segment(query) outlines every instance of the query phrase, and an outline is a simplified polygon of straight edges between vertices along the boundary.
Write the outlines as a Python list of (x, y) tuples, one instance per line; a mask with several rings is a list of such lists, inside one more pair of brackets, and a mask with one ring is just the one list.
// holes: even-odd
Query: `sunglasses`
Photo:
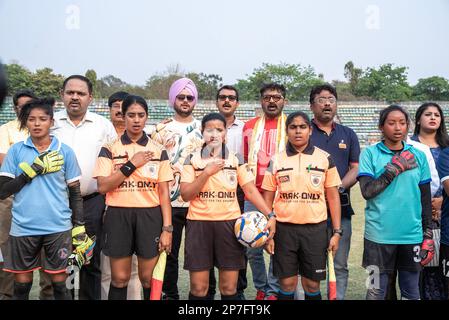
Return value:
[(224, 100), (229, 99), (230, 102), (233, 102), (237, 100), (237, 97), (234, 95), (218, 95), (218, 99), (221, 101), (226, 101)]
[(283, 97), (282, 95), (264, 95), (262, 98), (264, 102), (270, 102), (270, 101), (272, 98), (274, 102), (277, 102), (284, 98)]
[(177, 99), (181, 101), (184, 101), (186, 98), (188, 102), (192, 102), (194, 100), (194, 96), (190, 95), (180, 95), (176, 96)]

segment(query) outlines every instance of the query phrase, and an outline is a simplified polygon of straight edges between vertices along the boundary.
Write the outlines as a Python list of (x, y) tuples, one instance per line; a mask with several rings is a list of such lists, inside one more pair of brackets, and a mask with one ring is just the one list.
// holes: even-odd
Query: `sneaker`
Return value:
[(257, 290), (257, 294), (256, 295), (255, 300), (264, 300), (265, 296), (265, 292), (261, 291), (262, 290)]
[(277, 296), (275, 295), (270, 295), (266, 297), (265, 300), (278, 300)]

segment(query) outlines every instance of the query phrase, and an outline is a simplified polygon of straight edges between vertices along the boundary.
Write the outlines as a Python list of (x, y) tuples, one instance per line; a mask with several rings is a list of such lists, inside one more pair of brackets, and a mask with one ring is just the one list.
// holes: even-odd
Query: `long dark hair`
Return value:
[(436, 103), (432, 102), (428, 102), (421, 105), (417, 110), (415, 116), (415, 122), (414, 135), (418, 136), (420, 132), (421, 128), (419, 121), (423, 113), (430, 107), (436, 107), (440, 115), (440, 125), (436, 132), (436, 141), (438, 145), (442, 148), (449, 147), (449, 137), (445, 125), (445, 120), (443, 112), (441, 107)]

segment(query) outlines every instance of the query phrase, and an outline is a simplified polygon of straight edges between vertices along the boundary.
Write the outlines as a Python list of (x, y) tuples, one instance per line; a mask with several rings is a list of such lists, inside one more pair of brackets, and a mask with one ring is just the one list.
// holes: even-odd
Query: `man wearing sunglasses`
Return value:
[(347, 285), (349, 272), (348, 267), (348, 259), (352, 232), (351, 217), (354, 213), (353, 209), (350, 202), (350, 188), (357, 182), (356, 178), (358, 171), (358, 163), (360, 152), (360, 147), (358, 139), (354, 131), (351, 128), (335, 123), (334, 118), (337, 112), (337, 93), (335, 88), (328, 84), (324, 84), (313, 87), (310, 94), (310, 108), (314, 115), (312, 122), (312, 134), (310, 140), (312, 144), (329, 153), (334, 161), (342, 181), (341, 187), (339, 187), (341, 210), (341, 230), (333, 230), (329, 227), (329, 233), (340, 233), (339, 247), (334, 259), (337, 287), (337, 300), (343, 300), (345, 296)]
[[(271, 83), (263, 86), (260, 91), (260, 100), (263, 113), (260, 117), (254, 118), (245, 123), (243, 130), (243, 136), (244, 158), (256, 178), (255, 183), (258, 190), (262, 193), (261, 185), (266, 171), (272, 156), (276, 153), (284, 150), (287, 142), (285, 125), (286, 117), (283, 111), (284, 106), (287, 102), (286, 97), (286, 90), (284, 86), (276, 83)], [(277, 295), (279, 291), (279, 280), (273, 275), (272, 262), (272, 257), (270, 257), (270, 262), (267, 274), (263, 253), (263, 248), (248, 248), (247, 255), (253, 276), (254, 285), (257, 290), (256, 300), (277, 300)], [(245, 200), (245, 212), (257, 210), (251, 202)]]
[(181, 171), (187, 156), (191, 154), (196, 148), (201, 147), (203, 143), (201, 131), (201, 122), (194, 118), (192, 114), (198, 99), (198, 94), (197, 89), (193, 81), (188, 78), (182, 78), (175, 81), (171, 86), (169, 92), (169, 104), (174, 110), (174, 116), (156, 125), (155, 131), (151, 134), (151, 138), (164, 146), (168, 154), (175, 179), (170, 182), (170, 195), (172, 207), (172, 223), (173, 225), (172, 250), (170, 255), (168, 255), (164, 278), (163, 289), (164, 294), (163, 299), (175, 300), (179, 300), (178, 283), (178, 255), (181, 242), (182, 232), (186, 222), (186, 216), (188, 211), (189, 203), (184, 201), (180, 195), (180, 183)]

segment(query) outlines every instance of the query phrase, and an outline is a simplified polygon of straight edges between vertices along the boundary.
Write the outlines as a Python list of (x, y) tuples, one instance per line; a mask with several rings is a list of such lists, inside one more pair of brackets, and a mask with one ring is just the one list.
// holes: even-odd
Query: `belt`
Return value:
[(95, 192), (93, 193), (92, 193), (88, 195), (82, 197), (83, 201), (86, 201), (91, 199), (101, 194), (99, 192)]

